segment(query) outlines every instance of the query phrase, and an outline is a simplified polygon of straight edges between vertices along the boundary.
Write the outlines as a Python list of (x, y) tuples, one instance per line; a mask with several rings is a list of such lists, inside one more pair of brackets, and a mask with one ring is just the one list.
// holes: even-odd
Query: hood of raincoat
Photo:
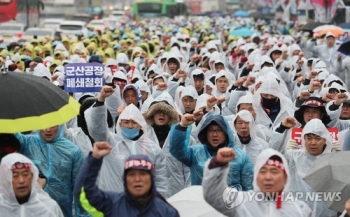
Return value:
[(21, 154), (17, 153), (12, 153), (7, 155), (1, 160), (0, 169), (0, 174), (2, 174), (0, 177), (0, 186), (2, 186), (2, 192), (1, 192), (10, 204), (18, 205), (18, 202), (15, 196), (12, 183), (12, 171), (11, 169), (12, 165), (18, 162), (21, 163), (30, 164), (30, 169), (33, 175), (32, 179), (30, 196), (27, 203), (31, 203), (30, 202), (37, 193), (38, 193), (39, 189), (36, 185), (39, 173), (38, 169), (37, 168), (33, 162), (28, 158)]
[(170, 126), (178, 122), (179, 122), (179, 117), (175, 109), (174, 101), (173, 100), (169, 93), (165, 92), (164, 92), (156, 98), (150, 105), (150, 106), (147, 111), (143, 114), (145, 120), (148, 125), (152, 126), (154, 123), (154, 116), (157, 112), (162, 111), (163, 113), (168, 115), (170, 119), (168, 125)]
[(168, 75), (172, 75), (172, 74), (169, 69), (168, 64), (170, 61), (174, 61), (174, 59), (177, 65), (177, 69), (180, 69), (181, 65), (179, 58), (179, 56), (173, 53), (170, 53), (166, 61), (165, 65), (166, 73), (170, 74)]
[(190, 78), (190, 86), (191, 84), (194, 88), (195, 86), (194, 76), (203, 75), (204, 81), (204, 87), (203, 85), (204, 90), (203, 93), (206, 93), (206, 83), (205, 76), (204, 72), (200, 69), (196, 69), (192, 71)]
[(277, 52), (282, 52), (280, 53), (284, 52), (282, 50), (279, 46), (275, 45), (269, 50), (268, 55), (271, 59), (272, 61), (272, 53)]
[(143, 130), (143, 134), (144, 136), (147, 132), (146, 133), (147, 128), (147, 124), (141, 112), (134, 104), (129, 104), (131, 105), (126, 106), (122, 113), (120, 115), (117, 122), (116, 126), (116, 130), (118, 135), (126, 140), (130, 140), (128, 138), (124, 137), (121, 132), (122, 132), (122, 129), (120, 125), (121, 120), (132, 120), (139, 124), (141, 127), (142, 132)]
[(51, 80), (51, 76), (50, 72), (47, 67), (46, 67), (41, 63), (39, 63), (34, 69), (33, 75), (40, 77), (49, 79), (50, 82)]
[(216, 64), (219, 64), (220, 63), (224, 65), (224, 70), (228, 72), (229, 72), (229, 71), (226, 65), (225, 66), (225, 62), (221, 59), (217, 59), (214, 63), (214, 69), (213, 69), (215, 72), (215, 68)]
[(325, 80), (323, 83), (323, 87), (328, 87), (331, 82), (336, 81), (340, 81), (343, 85), (344, 87), (344, 82), (337, 76), (333, 74), (330, 74)]
[(147, 77), (152, 73), (156, 73), (154, 74), (159, 75), (160, 73), (160, 71), (157, 65), (155, 64), (151, 64), (151, 65), (148, 69), (145, 74), (145, 80), (146, 80), (150, 79)]
[(125, 86), (123, 90), (122, 96), (123, 100), (125, 98), (123, 97), (126, 90), (131, 89), (135, 90), (136, 95), (137, 97), (137, 101), (138, 101), (142, 100), (142, 96), (139, 88), (136, 84), (129, 84)]
[(259, 187), (258, 186), (257, 180), (258, 172), (266, 163), (271, 157), (275, 155), (281, 158), (285, 171), (287, 175), (287, 181), (285, 185), (283, 190), (284, 192), (288, 191), (290, 183), (291, 178), (290, 177), (290, 172), (289, 168), (288, 163), (284, 155), (277, 151), (270, 148), (261, 152), (258, 156), (256, 160), (256, 162), (254, 166), (254, 176), (253, 183), (254, 191), (261, 191)]
[(301, 51), (301, 49), (299, 45), (298, 44), (294, 44), (290, 46), (290, 54), (289, 56), (291, 59), (293, 52), (298, 50)]
[(57, 50), (63, 51), (67, 51), (67, 50), (63, 44), (61, 43), (57, 44), (57, 45), (54, 50), (54, 52), (59, 51)]
[(294, 113), (294, 109), (289, 107), (290, 103), (289, 99), (285, 96), (280, 85), (277, 81), (276, 79), (271, 79), (271, 77), (274, 77), (272, 73), (268, 73), (263, 77), (262, 78), (262, 84), (258, 90), (254, 93), (254, 103), (256, 107), (262, 106), (260, 105), (261, 99), (261, 94), (269, 94), (275, 96), (279, 98), (280, 102), (281, 109), (280, 112), (287, 110), (292, 114), (292, 109)]
[(221, 115), (213, 114), (215, 115), (209, 115), (199, 130), (198, 137), (199, 141), (203, 144), (210, 146), (210, 145), (207, 140), (207, 127), (213, 123), (217, 124), (224, 132), (228, 141), (226, 141), (227, 147), (233, 148), (235, 145), (234, 136), (232, 131), (228, 123), (225, 118)]
[(221, 60), (222, 62), (222, 57), (220, 53), (216, 51), (212, 53), (211, 53), (209, 61), (209, 68), (214, 72), (215, 72), (215, 68), (214, 65), (216, 61)]
[(216, 45), (214, 41), (210, 41), (206, 44), (206, 48), (207, 50), (214, 49), (217, 51), (218, 51), (218, 47)]
[(323, 60), (320, 60), (316, 62), (314, 66), (314, 69), (327, 69), (327, 65), (326, 64)]
[(119, 53), (116, 60), (117, 62), (117, 64), (124, 64), (128, 65), (130, 64), (129, 59), (125, 53)]
[(254, 99), (253, 95), (249, 92), (247, 92), (247, 94), (239, 98), (239, 99), (236, 106), (236, 111), (238, 111), (240, 105), (243, 104), (252, 104), (253, 107), (254, 105)]
[(190, 85), (183, 88), (180, 99), (179, 100), (179, 108), (182, 114), (184, 114), (186, 112), (184, 107), (182, 103), (182, 99), (186, 96), (189, 96), (196, 100), (197, 100), (198, 96), (198, 94), (196, 90), (193, 86)]
[(306, 149), (304, 136), (307, 134), (314, 134), (326, 139), (326, 147), (323, 152), (322, 154), (326, 154), (331, 152), (332, 148), (332, 139), (329, 132), (321, 120), (317, 119), (312, 119), (307, 123), (303, 129), (302, 134), (301, 141), (302, 139), (302, 150), (307, 153), (308, 153), (307, 149)]
[[(151, 91), (148, 85), (142, 80), (138, 80), (135, 84), (139, 87), (140, 91), (144, 91), (148, 93), (149, 94), (151, 94)], [(150, 98), (150, 95), (149, 96)]]
[[(251, 140), (253, 140), (255, 139), (257, 134), (255, 126), (256, 126), (255, 121), (253, 117), (250, 112), (246, 110), (241, 110), (243, 111), (238, 112), (235, 117), (233, 121), (234, 125), (238, 117), (240, 117), (243, 121), (248, 122), (249, 122), (249, 131)], [(238, 136), (238, 134), (236, 130), (234, 131), (237, 136)], [(235, 125), (234, 128), (235, 130)]]
[(109, 66), (117, 66), (118, 65), (117, 61), (111, 58), (108, 58), (106, 64), (104, 64), (108, 67)]
[(56, 134), (52, 141), (48, 142), (45, 141), (41, 134), (41, 130), (37, 130), (37, 134), (40, 139), (41, 139), (43, 143), (50, 143), (61, 142), (65, 142), (70, 141), (64, 137), (64, 129), (63, 125), (58, 125), (57, 133)]
[(272, 64), (274, 66), (275, 65), (271, 58), (268, 56), (267, 55), (263, 55), (260, 60), (259, 66), (260, 64), (260, 69), (262, 69), (263, 64), (267, 62), (268, 63)]

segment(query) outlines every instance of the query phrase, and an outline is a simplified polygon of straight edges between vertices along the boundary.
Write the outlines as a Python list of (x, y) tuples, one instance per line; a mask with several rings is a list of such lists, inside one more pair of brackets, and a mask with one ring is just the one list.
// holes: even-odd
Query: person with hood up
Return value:
[(99, 189), (96, 183), (99, 172), (107, 158), (114, 148), (106, 142), (99, 142), (94, 144), (94, 148), (92, 152), (86, 159), (78, 177), (78, 181), (74, 193), (75, 197), (79, 200), (81, 205), (93, 216), (128, 216), (132, 217), (141, 216), (148, 216), (161, 217), (165, 216), (172, 217), (179, 217), (179, 213), (158, 193), (156, 189), (157, 185), (156, 180), (157, 176), (154, 163), (145, 155), (130, 155), (121, 165), (123, 172), (122, 181), (124, 188), (117, 192), (107, 192)]
[(193, 86), (186, 86), (181, 92), (180, 100), (179, 101), (179, 105), (178, 105), (181, 112), (181, 114), (193, 114), (194, 110), (195, 112), (196, 103), (198, 96), (197, 92)]
[(165, 71), (169, 77), (176, 73), (180, 68), (181, 67), (181, 63), (178, 57), (179, 56), (173, 55), (175, 54), (170, 53), (167, 59), (165, 65), (166, 63), (165, 67), (166, 69)]
[(194, 115), (186, 114), (182, 118), (180, 123), (172, 126), (170, 133), (170, 144), (169, 149), (171, 154), (179, 161), (190, 168), (191, 172), (191, 185), (201, 185), (203, 177), (204, 163), (213, 156), (215, 156), (220, 149), (226, 147), (231, 147), (236, 151), (237, 156), (234, 160), (230, 162), (230, 172), (227, 177), (229, 186), (234, 187), (239, 190), (252, 190), (253, 172), (253, 166), (249, 157), (240, 148), (236, 147), (232, 131), (224, 117), (220, 115), (211, 115), (207, 117), (200, 129), (198, 134), (198, 138), (201, 144), (190, 146), (190, 142), (192, 127), (191, 125), (196, 121)]
[(1, 160), (0, 169), (0, 187), (2, 187), (2, 191), (0, 194), (0, 208), (2, 216), (13, 217), (35, 217), (39, 216), (56, 217), (63, 217), (63, 214), (58, 204), (39, 188), (36, 180), (38, 179), (39, 173), (38, 169), (32, 161), (23, 155), (16, 153), (10, 153)]
[[(162, 94), (163, 92), (167, 92), (168, 88), (168, 81), (166, 77), (162, 75), (157, 75), (153, 77), (150, 83), (151, 83), (150, 85), (153, 98), (155, 98)], [(175, 86), (178, 86), (177, 82), (176, 84), (175, 82)]]
[(133, 104), (129, 104), (121, 113), (116, 124), (116, 134), (109, 131), (108, 129), (107, 122), (101, 120), (107, 120), (107, 109), (104, 103), (107, 97), (111, 96), (113, 93), (113, 88), (109, 86), (103, 86), (103, 87), (98, 98), (93, 106), (85, 112), (85, 117), (90, 135), (96, 141), (106, 141), (112, 145), (113, 149), (110, 154), (106, 157), (100, 172), (98, 185), (102, 190), (115, 191), (122, 191), (123, 189), (122, 183), (123, 169), (122, 167), (123, 163), (128, 156), (135, 154), (143, 154), (148, 155), (155, 165), (156, 180), (155, 180), (159, 192), (163, 195), (167, 195), (168, 187), (166, 171), (166, 163), (160, 147), (147, 136), (147, 125), (139, 109)]
[(45, 79), (46, 79), (51, 82), (51, 77), (52, 77), (47, 67), (46, 67), (41, 63), (39, 63), (34, 69), (33, 75), (36, 76), (41, 77)]
[[(53, 199), (58, 203), (65, 217), (71, 217), (73, 216), (72, 212), (73, 196), (72, 194), (77, 175), (83, 162), (83, 155), (79, 147), (64, 137), (64, 130), (62, 125), (58, 126), (54, 126), (44, 130), (39, 130), (36, 135), (24, 135), (19, 133), (15, 134), (21, 145), (21, 154), (33, 160), (33, 162), (47, 179), (47, 183), (44, 189), (49, 195)], [(75, 213), (78, 215), (84, 215), (83, 211), (75, 202)]]
[(117, 56), (116, 62), (117, 60), (118, 67), (123, 67), (128, 73), (130, 70), (130, 64), (129, 59), (125, 53), (119, 53)]
[(268, 143), (264, 140), (258, 137), (257, 134), (255, 126), (256, 125), (253, 117), (250, 112), (246, 110), (243, 110), (238, 112), (235, 119), (233, 123), (234, 125), (234, 131), (236, 138), (236, 146), (242, 149), (250, 158), (253, 164), (255, 164), (257, 156), (264, 150), (268, 148), (269, 147)]
[[(69, 128), (65, 127), (64, 132), (64, 136), (78, 146), (81, 150), (85, 158), (86, 157), (87, 157), (90, 152), (92, 151), (92, 147), (94, 143), (94, 141), (90, 135), (88, 130), (84, 112), (88, 109), (96, 102), (96, 98), (92, 96), (88, 95), (87, 95), (80, 100), (80, 105), (81, 103), (79, 114), (77, 117), (77, 127)], [(113, 127), (113, 120), (111, 115), (109, 111), (107, 111), (107, 119), (108, 127), (111, 128)]]
[[(229, 163), (236, 159), (237, 155), (236, 151), (231, 148), (221, 148), (215, 157), (211, 158), (204, 166), (203, 189), (204, 200), (218, 211), (227, 216), (235, 216), (254, 217), (258, 216), (267, 217), (309, 217), (312, 213), (308, 205), (304, 202), (289, 197), (284, 199), (284, 195), (290, 191), (290, 187), (292, 177), (288, 165), (286, 158), (280, 153), (272, 149), (266, 149), (258, 155), (254, 168), (254, 179), (253, 184), (254, 188), (254, 192), (240, 192), (233, 188), (229, 188), (226, 177), (230, 171)], [(257, 194), (253, 198), (251, 194)], [(234, 197), (229, 195), (235, 195)]]
[(264, 78), (260, 87), (254, 94), (254, 106), (256, 109), (257, 117), (256, 122), (265, 126), (269, 128), (273, 128), (276, 124), (281, 122), (284, 118), (293, 114), (293, 108), (291, 107), (292, 103), (291, 100), (284, 95), (279, 84), (276, 79), (272, 79), (269, 72)]
[(141, 95), (142, 95), (142, 103), (141, 112), (144, 113), (148, 108), (153, 101), (154, 99), (151, 93), (151, 91), (148, 85), (142, 80), (138, 80), (135, 84), (139, 87)]
[[(303, 129), (301, 137), (302, 143), (302, 148), (297, 150), (286, 150), (285, 156), (288, 162), (290, 170), (291, 176), (291, 191), (298, 192), (314, 192), (311, 188), (303, 179), (313, 165), (315, 161), (319, 156), (330, 153), (332, 149), (332, 139), (327, 129), (320, 119), (312, 119), (307, 123)], [(333, 211), (327, 208), (326, 204), (322, 201), (313, 201), (307, 200), (308, 205), (310, 206), (315, 213), (314, 217), (327, 217), (336, 216), (336, 211)]]
[(200, 69), (197, 69), (193, 70), (190, 76), (190, 85), (194, 87), (195, 87), (196, 90), (198, 95), (199, 96), (203, 94), (206, 94), (206, 81), (204, 72)]
[(169, 141), (170, 139), (169, 134), (171, 126), (179, 122), (179, 117), (174, 107), (174, 103), (172, 97), (167, 93), (163, 93), (153, 101), (147, 111), (143, 115), (146, 121), (150, 128), (148, 137), (157, 142), (161, 148), (164, 155), (166, 159), (167, 172), (167, 176), (169, 184), (167, 199), (183, 189), (190, 186), (190, 172), (189, 168), (177, 160), (170, 154), (169, 149)]

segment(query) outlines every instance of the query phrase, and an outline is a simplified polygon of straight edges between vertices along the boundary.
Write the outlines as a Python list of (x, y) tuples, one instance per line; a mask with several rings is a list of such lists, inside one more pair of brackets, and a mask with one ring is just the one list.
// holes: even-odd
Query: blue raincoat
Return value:
[[(44, 189), (49, 195), (53, 199), (58, 203), (65, 217), (72, 217), (73, 189), (77, 175), (84, 160), (83, 154), (78, 146), (74, 144), (63, 136), (63, 126), (61, 125), (58, 129), (56, 136), (51, 142), (46, 142), (41, 136), (40, 131), (37, 132), (37, 135), (25, 135), (18, 133), (15, 135), (21, 144), (21, 153), (31, 159), (47, 179), (46, 185)], [(76, 202), (75, 204), (75, 213), (79, 216), (85, 216), (83, 209), (78, 207)]]
[(178, 124), (173, 125), (170, 132), (170, 145), (169, 149), (171, 154), (178, 160), (190, 168), (191, 174), (191, 185), (201, 185), (203, 176), (204, 163), (214, 155), (216, 155), (216, 151), (208, 143), (206, 135), (207, 135), (207, 127), (214, 121), (225, 133), (228, 140), (225, 145), (227, 147), (233, 148), (237, 156), (229, 163), (230, 167), (229, 173), (227, 179), (228, 186), (234, 187), (238, 190), (248, 191), (253, 189), (253, 165), (248, 155), (244, 153), (241, 149), (235, 146), (234, 136), (232, 131), (224, 117), (220, 115), (210, 115), (204, 122), (200, 130), (199, 129), (198, 139), (203, 144), (189, 146), (192, 127), (190, 126), (186, 128), (182, 127)]

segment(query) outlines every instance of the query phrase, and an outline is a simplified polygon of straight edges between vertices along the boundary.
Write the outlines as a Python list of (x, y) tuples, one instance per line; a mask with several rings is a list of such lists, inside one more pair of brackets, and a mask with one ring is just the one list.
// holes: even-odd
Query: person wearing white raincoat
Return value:
[(196, 90), (193, 86), (187, 86), (182, 90), (181, 95), (179, 102), (179, 108), (180, 110), (182, 115), (187, 113), (192, 114), (194, 111), (196, 106), (196, 102), (198, 97), (198, 94)]
[[(219, 161), (217, 156), (207, 161), (204, 168), (204, 173), (202, 185), (204, 197), (207, 202), (218, 211), (227, 216), (262, 217), (307, 217), (311, 216), (311, 210), (305, 202), (290, 198), (291, 200), (284, 199), (283, 195), (289, 191), (289, 185), (292, 183), (287, 161), (282, 154), (272, 149), (267, 149), (260, 154), (257, 159), (254, 168), (254, 181), (253, 179), (254, 192), (238, 191), (227, 186), (226, 178), (229, 171), (229, 168), (226, 162), (234, 158), (235, 154), (232, 149), (226, 149), (224, 154), (228, 159), (223, 162), (223, 160)], [(278, 194), (277, 199), (268, 197), (270, 192), (273, 195)], [(227, 156), (228, 150), (231, 155)], [(258, 195), (262, 198), (257, 200)], [(257, 196), (250, 196), (255, 193)], [(270, 187), (265, 187), (266, 184)]]
[[(16, 153), (12, 153), (3, 158), (0, 165), (0, 185), (3, 189), (0, 193), (0, 215), (8, 217), (37, 217), (41, 216), (50, 217), (63, 217), (63, 214), (59, 206), (49, 195), (42, 191), (37, 182), (39, 171), (32, 161), (23, 155)], [(19, 198), (14, 188), (18, 186), (13, 186), (14, 179), (21, 179), (21, 181), (14, 181), (21, 187), (27, 187), (29, 195), (26, 195), (25, 198)], [(32, 177), (30, 183), (26, 183), (26, 178), (30, 176)], [(15, 175), (16, 171), (21, 174)], [(28, 187), (24, 184), (30, 185)]]
[(95, 104), (85, 112), (85, 116), (89, 132), (92, 138), (96, 141), (107, 141), (113, 148), (110, 154), (105, 159), (102, 166), (99, 177), (99, 188), (108, 191), (114, 191), (121, 192), (124, 190), (123, 179), (123, 171), (124, 173), (123, 163), (130, 155), (141, 154), (149, 156), (155, 166), (157, 189), (162, 195), (167, 196), (168, 188), (166, 165), (164, 156), (159, 145), (148, 138), (147, 133), (147, 125), (139, 109), (133, 104), (128, 105), (119, 116), (116, 126), (117, 135), (108, 130), (107, 122), (102, 120), (107, 120), (107, 109), (104, 104), (105, 99), (113, 93), (113, 88), (108, 86), (104, 86)]
[(162, 150), (162, 152), (166, 159), (167, 174), (168, 188), (168, 194), (164, 196), (168, 198), (177, 193), (183, 189), (190, 186), (190, 172), (189, 168), (177, 160), (170, 154), (169, 149), (169, 134), (171, 125), (179, 122), (179, 116), (174, 108), (174, 104), (173, 100), (169, 94), (165, 92), (155, 99), (151, 104), (147, 111), (143, 115), (146, 121), (149, 126), (147, 132), (148, 132), (147, 137), (156, 142)]
[(257, 136), (257, 132), (255, 126), (256, 125), (253, 117), (250, 112), (246, 110), (241, 110), (243, 111), (238, 112), (233, 123), (233, 132), (235, 133), (236, 143), (237, 147), (241, 148), (250, 158), (253, 164), (255, 164), (257, 156), (264, 150), (268, 148), (269, 146), (267, 142)]
[[(327, 129), (320, 119), (312, 119), (307, 123), (303, 129), (301, 137), (302, 143), (302, 148), (295, 150), (286, 150), (285, 156), (288, 162), (290, 170), (291, 178), (291, 190), (295, 192), (314, 192), (308, 184), (302, 179), (308, 172), (313, 165), (315, 161), (319, 156), (330, 153), (332, 148), (332, 139)], [(314, 217), (331, 217), (336, 216), (336, 211), (329, 210), (325, 203), (321, 201), (312, 201), (308, 200), (307, 202), (310, 207), (315, 213)]]
[(206, 93), (206, 81), (204, 71), (203, 73), (202, 69), (197, 69), (193, 70), (190, 76), (190, 85), (192, 85), (196, 90), (199, 96)]
[(293, 108), (291, 107), (292, 103), (291, 100), (286, 97), (283, 93), (279, 84), (276, 79), (271, 79), (268, 73), (264, 78), (262, 84), (258, 90), (254, 94), (254, 108), (256, 108), (257, 117), (256, 122), (265, 126), (269, 128), (273, 128), (276, 125), (282, 122), (284, 118), (288, 116), (292, 116), (294, 112)]

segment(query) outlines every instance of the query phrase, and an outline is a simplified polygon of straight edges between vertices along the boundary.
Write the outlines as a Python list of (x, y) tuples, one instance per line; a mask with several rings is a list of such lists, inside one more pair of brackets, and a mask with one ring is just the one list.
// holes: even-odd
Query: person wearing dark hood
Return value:
[(218, 150), (224, 147), (229, 147), (234, 149), (236, 153), (236, 158), (229, 163), (230, 171), (227, 177), (228, 183), (229, 186), (234, 187), (238, 190), (242, 190), (244, 191), (253, 189), (252, 183), (253, 179), (253, 165), (248, 155), (239, 148), (235, 146), (234, 136), (229, 125), (223, 116), (219, 115), (209, 115), (204, 122), (198, 133), (198, 138), (201, 143), (200, 145), (195, 145), (191, 146), (189, 145), (192, 128), (192, 124), (196, 121), (194, 114), (185, 114), (182, 118), (180, 123), (172, 126), (170, 133), (170, 153), (178, 160), (190, 168), (191, 172), (191, 185), (201, 185), (203, 177), (203, 171), (205, 162), (209, 159), (217, 154)]
[[(272, 133), (270, 143), (274, 149), (284, 153), (285, 146), (290, 148), (295, 147), (293, 148), (299, 147), (295, 140), (290, 139), (291, 137), (291, 129), (298, 125), (302, 128), (312, 119), (320, 119), (325, 126), (330, 127), (334, 126), (332, 120), (337, 118), (333, 117), (333, 113), (331, 113), (331, 116), (329, 115), (322, 99), (317, 97), (309, 97), (299, 109), (294, 112), (294, 117), (286, 117), (276, 129)], [(337, 100), (336, 104), (340, 103)]]
[(103, 158), (112, 151), (112, 147), (106, 142), (96, 142), (94, 146), (93, 150), (86, 159), (78, 176), (74, 193), (75, 197), (80, 203), (85, 210), (93, 216), (126, 216), (130, 217), (143, 216), (164, 217), (162, 216), (173, 217), (178, 217), (179, 213), (156, 191), (155, 181), (154, 166), (151, 160), (145, 155), (132, 155), (128, 157), (124, 164), (124, 173), (123, 177), (125, 190), (121, 193), (113, 192), (107, 192), (100, 190), (96, 184), (98, 174), (103, 162)]
[[(86, 121), (84, 112), (88, 109), (96, 102), (96, 98), (88, 95), (86, 97), (82, 97), (79, 101), (81, 105), (80, 109), (79, 114), (77, 117), (77, 127), (73, 128), (65, 128), (64, 135), (64, 136), (78, 146), (81, 150), (84, 156), (86, 157), (92, 149), (92, 147), (95, 141), (93, 139), (90, 135), (88, 129)], [(113, 120), (111, 115), (109, 111), (107, 109), (107, 119), (108, 127), (111, 128), (113, 127)]]

